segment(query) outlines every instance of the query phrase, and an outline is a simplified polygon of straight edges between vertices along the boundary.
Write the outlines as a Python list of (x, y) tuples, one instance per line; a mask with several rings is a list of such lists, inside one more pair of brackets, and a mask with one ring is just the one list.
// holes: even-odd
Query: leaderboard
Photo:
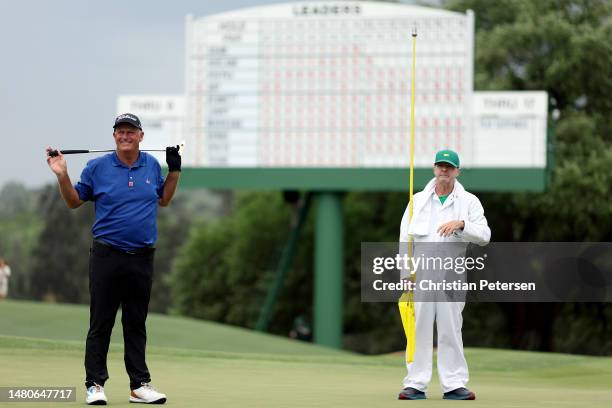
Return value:
[(473, 15), (414, 6), (368, 2), (310, 2), (284, 4), (251, 8), (199, 18), (188, 17), (186, 39), (186, 139), (190, 148), (186, 161), (192, 165), (206, 167), (406, 167), (408, 163), (408, 146), (410, 125), (412, 58), (412, 33), (417, 30), (416, 104), (417, 166), (430, 166), (434, 151), (450, 147), (464, 154), (468, 163), (471, 150), (471, 100), (473, 89)]

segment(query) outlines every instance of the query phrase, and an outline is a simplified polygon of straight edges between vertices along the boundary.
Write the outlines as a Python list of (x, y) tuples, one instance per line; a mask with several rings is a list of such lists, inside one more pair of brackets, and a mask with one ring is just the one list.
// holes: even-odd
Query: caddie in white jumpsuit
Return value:
[[(436, 154), (433, 170), (435, 176), (422, 191), (413, 196), (413, 217), (409, 223), (409, 211), (407, 207), (401, 222), (400, 242), (408, 242), (410, 235), (416, 244), (430, 242), (461, 242), (485, 245), (489, 242), (491, 233), (487, 223), (482, 205), (476, 196), (466, 191), (456, 178), (459, 174), (459, 158), (456, 152), (449, 150), (442, 150)], [(423, 399), (432, 375), (433, 333), (433, 323), (437, 322), (438, 344), (438, 357), (437, 364), (440, 383), (445, 399), (475, 400), (475, 394), (466, 388), (469, 378), (467, 363), (464, 356), (461, 330), (462, 326), (462, 312), (465, 302), (417, 302), (415, 308), (416, 337), (414, 361), (406, 365), (408, 373), (403, 382), (403, 388), (398, 399), (408, 400)]]

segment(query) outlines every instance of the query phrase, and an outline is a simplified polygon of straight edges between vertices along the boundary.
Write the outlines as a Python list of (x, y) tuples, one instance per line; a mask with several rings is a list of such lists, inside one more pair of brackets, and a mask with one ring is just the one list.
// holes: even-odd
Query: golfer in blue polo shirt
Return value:
[(89, 161), (83, 170), (79, 182), (73, 186), (68, 175), (66, 161), (61, 153), (54, 157), (48, 154), (55, 149), (47, 148), (47, 162), (52, 171), (56, 174), (61, 194), (69, 208), (77, 208), (87, 201), (95, 202), (95, 221), (92, 228), (94, 238), (90, 253), (89, 285), (90, 291), (90, 325), (86, 343), (85, 361), (87, 394), (86, 403), (94, 405), (105, 405), (107, 401), (104, 391), (104, 384), (109, 377), (107, 369), (107, 356), (111, 334), (118, 308), (122, 306), (122, 321), (125, 349), (125, 366), (130, 379), (130, 402), (164, 404), (167, 396), (152, 388), (150, 375), (145, 359), (146, 333), (146, 320), (152, 284), (153, 271), (154, 247), (157, 237), (156, 219), (158, 206), (168, 206), (176, 190), (181, 170), (181, 158), (177, 147), (167, 147), (166, 156), (169, 172), (164, 180), (160, 165), (154, 157), (138, 149), (144, 135), (140, 120), (133, 114), (125, 113), (115, 119), (113, 136), (116, 144), (116, 151)]

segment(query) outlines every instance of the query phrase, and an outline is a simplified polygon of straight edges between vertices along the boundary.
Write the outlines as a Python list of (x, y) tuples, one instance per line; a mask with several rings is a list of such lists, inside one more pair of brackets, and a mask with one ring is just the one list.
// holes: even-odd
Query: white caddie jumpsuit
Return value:
[[(433, 338), (433, 323), (437, 322), (438, 344), (438, 358), (437, 362), (440, 384), (443, 392), (448, 392), (467, 385), (469, 378), (467, 363), (464, 356), (461, 330), (462, 326), (462, 312), (465, 302), (415, 302), (416, 339), (414, 361), (407, 364), (407, 375), (403, 381), (403, 387), (411, 387), (425, 392), (432, 376)], [(485, 246), (490, 240), (490, 232), (481, 203), (476, 196), (466, 191), (456, 179), (452, 191), (443, 204), (435, 193), (435, 177), (427, 185), (424, 190), (413, 196), (414, 205), (412, 222), (409, 223), (409, 211), (407, 207), (401, 223), (400, 234), (400, 242), (407, 242), (410, 234), (415, 242), (467, 242)], [(436, 232), (439, 226), (452, 220), (463, 220), (465, 224), (463, 231), (457, 232), (449, 237), (442, 237)]]

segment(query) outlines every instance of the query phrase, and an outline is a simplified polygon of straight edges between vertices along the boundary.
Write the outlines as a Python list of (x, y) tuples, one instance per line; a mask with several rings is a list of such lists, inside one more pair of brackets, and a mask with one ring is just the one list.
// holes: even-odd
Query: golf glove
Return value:
[(177, 171), (181, 172), (181, 157), (179, 153), (179, 145), (175, 146), (171, 146), (166, 148), (166, 162), (168, 166), (169, 172)]

